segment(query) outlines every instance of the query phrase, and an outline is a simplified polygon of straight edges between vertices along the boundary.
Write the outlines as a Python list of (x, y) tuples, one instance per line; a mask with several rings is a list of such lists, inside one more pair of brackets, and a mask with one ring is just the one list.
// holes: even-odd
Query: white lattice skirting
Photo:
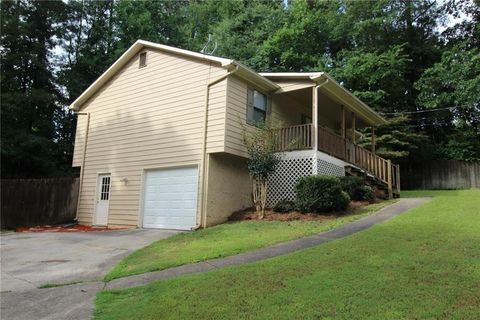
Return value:
[(276, 171), (269, 179), (269, 183), (267, 199), (267, 206), (272, 207), (280, 201), (285, 200), (293, 201), (295, 198), (295, 184), (300, 177), (308, 176), (316, 174), (323, 175), (345, 176), (345, 168), (346, 163), (342, 161), (320, 152), (316, 152), (308, 150), (306, 151), (298, 151), (286, 152), (280, 155), (281, 159)]

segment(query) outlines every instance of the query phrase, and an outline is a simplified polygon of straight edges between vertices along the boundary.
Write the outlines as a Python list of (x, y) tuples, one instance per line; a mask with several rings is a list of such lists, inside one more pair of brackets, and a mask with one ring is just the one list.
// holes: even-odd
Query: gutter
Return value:
[(237, 64), (233, 63), (231, 64), (235, 66), (235, 69), (220, 77), (208, 83), (206, 87), (205, 98), (204, 122), (203, 127), (202, 155), (202, 167), (201, 196), (202, 194), (200, 208), (201, 208), (200, 221), (192, 230), (196, 230), (201, 227), (206, 227), (206, 208), (207, 186), (207, 177), (208, 173), (207, 162), (207, 152), (206, 152), (208, 121), (209, 94), (211, 86), (218, 83), (222, 81), (239, 70), (241, 66)]
[(90, 114), (89, 112), (81, 112), (76, 114), (79, 116), (82, 115), (86, 115), (87, 117), (87, 121), (85, 135), (84, 144), (83, 149), (81, 166), (80, 173), (79, 191), (78, 193), (77, 208), (75, 217), (74, 221), (78, 222), (79, 209), (80, 203), (81, 194), (83, 186), (84, 170), (86, 156), (86, 152), (88, 137), (89, 130)]

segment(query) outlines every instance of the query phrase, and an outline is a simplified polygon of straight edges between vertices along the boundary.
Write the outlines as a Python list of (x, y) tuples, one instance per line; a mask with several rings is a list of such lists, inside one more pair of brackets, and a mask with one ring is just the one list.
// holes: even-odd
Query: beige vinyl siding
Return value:
[(228, 77), (227, 86), (227, 99), (226, 118), (225, 141), (225, 151), (232, 154), (245, 157), (247, 156), (243, 143), (243, 129), (242, 125), (246, 125), (247, 101), (247, 94), (248, 86), (244, 81), (234, 76)]
[(312, 107), (305, 104), (296, 100), (285, 93), (273, 95), (272, 100), (272, 112), (271, 114), (273, 122), (277, 125), (284, 127), (296, 125), (301, 124), (302, 114), (308, 115), (311, 119)]
[[(225, 134), (225, 152), (244, 157), (247, 156), (243, 143), (243, 129), (242, 124), (247, 126), (247, 128), (254, 128), (246, 123), (247, 103), (247, 90), (251, 86), (244, 81), (234, 76), (230, 76), (227, 82), (227, 114)], [(296, 100), (287, 93), (269, 95), (269, 114), (274, 124), (278, 126), (288, 126), (300, 124), (302, 115), (305, 114), (311, 117), (311, 106), (307, 105)]]
[(87, 122), (87, 115), (78, 115), (77, 118), (77, 124), (75, 137), (74, 148), (74, 152), (72, 162), (72, 167), (77, 167), (81, 166), (85, 139), (86, 126)]
[(226, 109), (227, 80), (226, 79), (212, 86), (211, 86), (209, 94), (208, 117), (207, 140), (207, 144), (206, 148), (208, 153), (223, 152), (225, 144)]
[[(193, 165), (201, 166), (204, 124), (206, 84), (227, 72), (219, 66), (159, 51), (147, 50), (147, 67), (138, 68), (138, 54), (133, 58), (81, 108), (80, 112), (90, 112), (90, 122), (82, 191), (80, 197), (79, 222), (83, 224), (92, 224), (95, 207), (97, 177), (98, 173), (111, 173), (111, 191), (108, 221), (108, 226), (138, 226), (141, 203), (143, 171), (147, 169)], [(208, 130), (208, 149), (218, 142), (219, 127), (224, 127), (219, 111), (221, 104), (225, 105), (225, 95), (226, 81), (212, 87), (211, 91)], [(81, 137), (85, 135), (81, 130), (83, 124), (80, 116), (73, 163), (79, 166), (83, 147)], [(122, 178), (128, 178), (128, 183), (121, 182)]]

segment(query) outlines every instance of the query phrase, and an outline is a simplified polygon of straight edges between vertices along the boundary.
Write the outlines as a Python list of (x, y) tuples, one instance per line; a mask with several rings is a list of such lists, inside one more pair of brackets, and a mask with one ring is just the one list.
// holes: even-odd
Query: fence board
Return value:
[(480, 188), (480, 162), (468, 162), (452, 160), (438, 160), (434, 161), (421, 163), (406, 163), (402, 164), (401, 178), (402, 182), (402, 189), (453, 189), (476, 188)]
[(5, 179), (1, 180), (1, 228), (14, 228), (22, 226), (31, 226), (61, 223), (72, 220), (75, 218), (79, 187), (79, 178), (49, 178), (47, 179)]

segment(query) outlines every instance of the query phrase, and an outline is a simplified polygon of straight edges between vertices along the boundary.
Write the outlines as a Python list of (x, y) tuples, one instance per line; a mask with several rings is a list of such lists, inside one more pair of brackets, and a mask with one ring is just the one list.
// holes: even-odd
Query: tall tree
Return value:
[(185, 16), (184, 23), (182, 30), (186, 37), (186, 47), (192, 50), (199, 51), (203, 49), (207, 53), (234, 58), (254, 68), (262, 67), (263, 63), (259, 59), (259, 52), (272, 33), (283, 25), (286, 15), (284, 8), (284, 2), (280, 0), (227, 0), (223, 1), (208, 0), (204, 1), (192, 1), (184, 8)]
[(428, 130), (432, 141), (435, 146), (434, 153), (435, 157), (465, 160), (480, 160), (480, 23), (480, 1), (451, 0), (444, 3), (443, 10), (454, 18), (463, 17), (458, 23), (451, 25), (441, 34), (444, 42), (442, 59), (424, 71), (415, 84), (416, 89), (419, 93), (417, 101), (421, 108), (427, 109), (423, 120), (432, 125)]
[(116, 41), (114, 33), (114, 4), (113, 0), (103, 1), (75, 1), (71, 0), (65, 4), (65, 9), (62, 13), (59, 33), (60, 45), (62, 50), (59, 54), (57, 62), (61, 67), (58, 73), (58, 82), (64, 89), (65, 104), (71, 102), (83, 92), (116, 58), (114, 53), (116, 46)]
[(147, 40), (173, 46), (185, 47), (185, 36), (182, 31), (182, 27), (185, 23), (184, 14), (185, 16), (184, 8), (189, 3), (185, 0), (169, 1), (142, 1), (120, 0), (115, 3), (114, 9), (116, 13), (115, 18), (116, 29), (115, 34), (118, 41), (117, 46), (116, 56), (122, 53), (138, 39)]
[(49, 59), (55, 44), (54, 36), (56, 32), (55, 26), (59, 12), (63, 7), (63, 2), (59, 1), (42, 2), (36, 1), (18, 0), (18, 1), (1, 1), (1, 40), (2, 44), (0, 54), (2, 68), (1, 79), (1, 91), (2, 143), (1, 152), (3, 177), (14, 176), (38, 176), (58, 173), (57, 169), (59, 164), (57, 157), (58, 151), (54, 142), (56, 134), (54, 120), (55, 114), (61, 107), (58, 102), (59, 94), (54, 82), (54, 77)]

